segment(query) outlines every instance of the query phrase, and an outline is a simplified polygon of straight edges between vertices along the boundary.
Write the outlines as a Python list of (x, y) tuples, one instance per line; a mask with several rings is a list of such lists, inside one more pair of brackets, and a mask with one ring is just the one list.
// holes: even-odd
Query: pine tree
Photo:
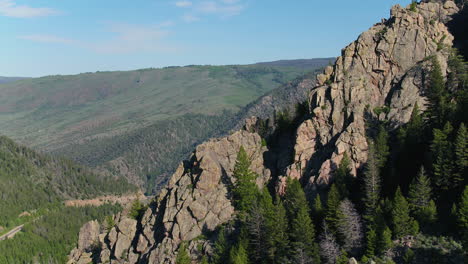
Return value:
[(374, 228), (371, 226), (369, 226), (366, 235), (366, 248), (365, 255), (367, 258), (371, 258), (375, 256), (376, 251), (377, 239), (377, 235)]
[(436, 214), (437, 214), (434, 201), (431, 200), (431, 192), (430, 180), (426, 175), (425, 171), (422, 166), (418, 175), (413, 181), (409, 188), (408, 202), (409, 202), (410, 209), (413, 214), (418, 220), (427, 224), (433, 223), (436, 219)]
[(338, 211), (339, 218), (337, 232), (338, 230), (338, 237), (344, 250), (349, 253), (353, 255), (357, 255), (361, 248), (363, 243), (364, 233), (361, 217), (355, 208), (354, 204), (350, 200), (346, 199), (340, 203)]
[(392, 216), (392, 220), (394, 236), (395, 238), (399, 238), (403, 237), (407, 235), (415, 235), (419, 231), (417, 227), (417, 223), (409, 214), (409, 207), (408, 203), (405, 198), (402, 194), (400, 188), (398, 188), (395, 194), (393, 203)]
[(338, 215), (338, 209), (340, 202), (340, 198), (338, 190), (335, 184), (332, 184), (332, 185), (328, 193), (327, 202), (327, 206), (325, 214), (325, 220), (332, 233), (336, 234), (338, 223), (339, 218)]
[(335, 184), (337, 187), (340, 194), (340, 196), (344, 198), (349, 196), (349, 186), (350, 188), (352, 178), (350, 166), (351, 164), (350, 160), (346, 152), (345, 152), (342, 159), (340, 164), (335, 173)]
[(256, 179), (256, 174), (251, 171), (250, 168), (251, 163), (245, 149), (241, 146), (237, 156), (236, 162), (234, 170), (233, 175), (236, 180), (233, 192), (236, 209), (243, 213), (247, 212), (252, 205), (256, 198), (258, 191), (255, 181)]
[(311, 219), (310, 219), (308, 207), (301, 207), (297, 213), (291, 224), (291, 234), (292, 248), (296, 251), (296, 255), (304, 263), (319, 263), (320, 260), (318, 252), (318, 246), (315, 242), (315, 231), (314, 226)]
[(448, 95), (445, 86), (445, 84), (440, 65), (435, 55), (432, 59), (432, 69), (429, 76), (430, 80), (430, 84), (428, 88), (428, 102), (429, 100), (427, 111), (430, 123), (433, 128), (440, 128), (443, 126), (446, 119), (447, 105)]
[(312, 212), (315, 223), (317, 225), (323, 222), (324, 215), (325, 213), (322, 203), (321, 198), (319, 194), (317, 194), (313, 201), (313, 208)]
[(458, 206), (458, 210), (457, 215), (458, 221), (457, 221), (461, 232), (464, 248), (468, 248), (468, 186), (465, 186), (465, 189), (462, 195), (460, 202)]
[(385, 165), (387, 161), (389, 153), (388, 138), (388, 133), (383, 125), (379, 125), (378, 133), (375, 139), (374, 148), (375, 146), (375, 156), (377, 165), (379, 169), (382, 169)]
[(454, 167), (454, 161), (452, 145), (451, 141), (448, 139), (451, 134), (453, 129), (450, 123), (448, 121), (442, 130), (438, 129), (434, 129), (434, 137), (433, 141), (431, 145), (431, 152), (433, 160), (433, 165), (434, 183), (436, 187), (440, 190), (444, 191), (448, 191), (453, 181)]
[(218, 234), (218, 237), (214, 245), (214, 252), (212, 258), (212, 262), (215, 264), (223, 264), (227, 262), (229, 250), (228, 244), (225, 235), (225, 231), (224, 227), (221, 227)]
[(237, 245), (233, 246), (230, 251), (229, 258), (229, 263), (232, 264), (248, 264), (249, 262), (248, 255), (244, 245), (245, 244), (243, 241), (239, 241)]
[(463, 184), (468, 177), (468, 134), (464, 123), (461, 123), (460, 127), (459, 127), (455, 141), (454, 150), (455, 148), (455, 154), (456, 172), (453, 184), (457, 187)]
[(206, 255), (204, 255), (201, 260), (200, 264), (209, 264), (209, 263), (208, 259)]
[(267, 233), (268, 253), (268, 257), (269, 263), (283, 263), (287, 255), (289, 244), (288, 222), (287, 217), (286, 210), (283, 205), (279, 197), (277, 197), (273, 209), (272, 214), (266, 218)]
[(187, 244), (184, 242), (182, 242), (179, 247), (178, 254), (176, 260), (176, 264), (190, 264), (191, 262), (191, 260), (187, 252)]
[(377, 240), (377, 244), (376, 253), (380, 254), (384, 254), (387, 250), (393, 247), (392, 234), (392, 233), (389, 227), (385, 225), (382, 231)]
[(288, 217), (291, 223), (295, 219), (298, 212), (300, 208), (308, 208), (308, 202), (306, 198), (305, 194), (300, 183), (297, 179), (290, 179), (290, 177), (287, 181), (286, 190), (284, 197), (284, 204), (287, 209)]
[(129, 216), (133, 219), (137, 220), (140, 216), (144, 207), (143, 206), (139, 199), (135, 199), (137, 200), (134, 200), (131, 207), (129, 212)]
[(347, 252), (343, 250), (341, 250), (340, 255), (336, 261), (336, 264), (348, 264), (348, 259)]
[(369, 145), (368, 158), (364, 174), (364, 195), (363, 200), (365, 207), (365, 217), (366, 221), (371, 222), (374, 215), (375, 215), (375, 211), (379, 201), (381, 184), (380, 174), (374, 146), (372, 140)]

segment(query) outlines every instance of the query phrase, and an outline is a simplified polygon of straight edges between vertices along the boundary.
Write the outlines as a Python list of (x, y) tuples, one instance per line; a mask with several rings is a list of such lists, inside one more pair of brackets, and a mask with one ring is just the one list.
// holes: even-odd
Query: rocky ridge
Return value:
[[(189, 247), (193, 251), (198, 249), (197, 244), (201, 244), (203, 248), (207, 249), (208, 243), (202, 239), (194, 240), (204, 232), (214, 231), (218, 225), (225, 223), (234, 217), (234, 209), (230, 200), (230, 187), (233, 181), (232, 175), (237, 154), (242, 145), (252, 160), (251, 169), (259, 175), (257, 182), (259, 186), (263, 186), (270, 178), (270, 171), (263, 168), (263, 155), (267, 150), (258, 134), (245, 131), (238, 131), (228, 137), (212, 140), (198, 146), (189, 160), (181, 164), (172, 177), (168, 185), (150, 206), (139, 221), (130, 218), (124, 214), (117, 214), (113, 219), (116, 224), (108, 233), (102, 225), (102, 233), (96, 233), (96, 223), (85, 225), (80, 232), (80, 241), (97, 241), (101, 246), (98, 258), (101, 262), (124, 263), (173, 263), (177, 249), (181, 241), (192, 241)], [(96, 258), (88, 243), (80, 243), (77, 248), (72, 251), (69, 263), (88, 263), (90, 259)]]
[[(445, 47), (452, 47), (453, 37), (445, 25), (458, 10), (454, 2), (447, 1), (443, 3), (421, 3), (413, 10), (396, 5), (391, 10), (391, 17), (375, 25), (359, 36), (357, 40), (345, 48), (333, 67), (327, 67), (323, 73), (317, 76), (318, 85), (310, 93), (310, 108), (313, 117), (303, 122), (297, 130), (294, 162), (288, 169), (286, 176), (305, 179), (309, 188), (313, 190), (326, 185), (332, 180), (333, 172), (338, 166), (346, 152), (352, 160), (352, 173), (356, 176), (356, 171), (362, 168), (367, 159), (366, 123), (373, 120), (388, 121), (393, 127), (397, 127), (409, 121), (415, 103), (423, 109), (425, 104), (424, 92), (425, 82), (424, 76), (430, 66), (429, 57), (436, 56), (442, 68), (443, 73), (447, 74), (447, 60), (450, 52)], [(280, 189), (284, 183), (286, 177), (281, 177)]]
[[(232, 174), (238, 149), (243, 146), (251, 157), (253, 170), (260, 175), (256, 183), (261, 187), (271, 179), (278, 180), (277, 189), (280, 193), (284, 188), (287, 177), (300, 178), (312, 191), (328, 185), (333, 179), (333, 173), (346, 152), (350, 158), (354, 174), (361, 169), (367, 158), (366, 122), (387, 120), (394, 128), (408, 122), (415, 103), (423, 109), (425, 101), (424, 95), (425, 75), (430, 65), (429, 56), (435, 56), (441, 65), (443, 72), (447, 74), (447, 61), (449, 53), (445, 47), (451, 47), (454, 39), (444, 24), (459, 10), (451, 0), (443, 3), (419, 3), (415, 10), (398, 6), (392, 8), (390, 18), (379, 23), (360, 35), (357, 40), (345, 48), (333, 67), (327, 67), (323, 73), (317, 76), (318, 85), (314, 86), (308, 79), (298, 83), (305, 89), (310, 89), (309, 104), (312, 115), (298, 126), (295, 135), (293, 162), (284, 170), (276, 169), (281, 175), (273, 175), (266, 165), (267, 147), (263, 146), (261, 137), (256, 133), (242, 130), (224, 138), (212, 140), (198, 146), (189, 160), (180, 165), (167, 186), (138, 220), (130, 219), (124, 213), (114, 216), (115, 226), (107, 231), (97, 223), (89, 223), (80, 231), (80, 243), (71, 253), (69, 263), (87, 263), (92, 260), (103, 263), (174, 263), (179, 245), (183, 241), (187, 241), (189, 250), (194, 260), (205, 252), (211, 252), (211, 243), (199, 235), (209, 233), (236, 216), (231, 202), (230, 187), (234, 181)], [(255, 118), (247, 123), (250, 131), (255, 131)], [(91, 241), (100, 246), (94, 251)]]

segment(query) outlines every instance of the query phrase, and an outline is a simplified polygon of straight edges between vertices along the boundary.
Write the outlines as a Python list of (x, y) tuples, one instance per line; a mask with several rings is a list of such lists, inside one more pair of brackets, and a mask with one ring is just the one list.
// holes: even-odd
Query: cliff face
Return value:
[[(367, 160), (366, 122), (387, 121), (395, 128), (409, 121), (414, 106), (424, 107), (425, 75), (430, 64), (426, 59), (430, 56), (436, 56), (446, 74), (449, 53), (445, 47), (452, 47), (453, 37), (444, 25), (459, 10), (452, 1), (444, 3), (421, 3), (413, 10), (396, 6), (392, 8), (390, 18), (374, 26), (359, 36), (357, 40), (345, 48), (333, 67), (327, 67), (323, 73), (317, 76), (318, 85), (314, 87), (310, 79), (306, 79), (296, 85), (310, 90), (310, 108), (312, 116), (301, 123), (296, 131), (293, 162), (286, 169), (284, 175), (272, 175), (265, 165), (268, 149), (262, 145), (260, 135), (241, 130), (227, 137), (207, 142), (197, 147), (190, 160), (181, 164), (167, 186), (138, 221), (121, 214), (114, 217), (115, 226), (108, 232), (96, 232), (96, 222), (83, 227), (78, 247), (72, 251), (70, 263), (85, 263), (93, 258), (103, 263), (174, 263), (177, 249), (181, 241), (187, 241), (192, 256), (199, 256), (202, 252), (210, 252), (210, 243), (200, 237), (233, 218), (235, 214), (230, 197), (230, 187), (234, 180), (232, 174), (238, 149), (243, 146), (252, 159), (251, 169), (260, 175), (256, 183), (262, 187), (272, 178), (279, 176), (277, 184), (279, 192), (283, 191), (287, 177), (301, 178), (312, 191), (332, 181), (334, 171), (346, 152), (351, 159), (354, 175)], [(89, 241), (100, 241), (99, 251), (93, 250)], [(275, 169), (280, 172), (285, 170)]]
[[(226, 222), (232, 218), (234, 211), (230, 198), (230, 187), (233, 181), (232, 175), (237, 154), (242, 145), (252, 160), (251, 169), (258, 174), (257, 184), (261, 187), (270, 179), (270, 171), (263, 167), (264, 162), (263, 155), (268, 149), (262, 145), (260, 136), (254, 133), (239, 131), (225, 138), (209, 141), (197, 147), (190, 160), (180, 165), (167, 186), (144, 214), (139, 221), (131, 219), (123, 214), (114, 217), (115, 226), (107, 233), (98, 234), (91, 230), (95, 230), (95, 224), (84, 226), (80, 233), (80, 241), (99, 241), (101, 246), (99, 255), (93, 254), (102, 262), (113, 260), (117, 263), (173, 263), (175, 259), (175, 253), (181, 241), (192, 241), (204, 232), (214, 231), (217, 226)], [(92, 258), (90, 243), (79, 243), (78, 248), (72, 251), (70, 263), (88, 263)], [(196, 244), (207, 244), (202, 240), (196, 240), (189, 245), (191, 249), (197, 250)]]
[[(413, 12), (408, 8), (403, 8), (397, 5), (392, 8), (390, 18), (379, 23), (360, 35), (357, 40), (345, 48), (333, 67), (327, 67), (323, 73), (317, 76), (318, 86), (313, 88), (310, 97), (310, 104), (313, 117), (302, 124), (297, 131), (294, 162), (288, 169), (287, 176), (299, 178), (306, 177), (309, 187), (313, 189), (328, 184), (345, 153), (352, 159), (353, 173), (360, 169), (367, 159), (366, 121), (385, 120), (396, 127), (409, 121), (413, 107), (416, 103), (424, 109), (424, 77), (428, 64), (425, 59), (433, 55), (437, 57), (445, 74), (447, 70), (447, 61), (449, 54), (446, 47), (451, 47), (453, 38), (444, 23), (450, 20), (450, 16), (459, 11), (457, 7), (451, 0), (444, 3), (420, 3)], [(286, 178), (282, 178), (283, 184)]]

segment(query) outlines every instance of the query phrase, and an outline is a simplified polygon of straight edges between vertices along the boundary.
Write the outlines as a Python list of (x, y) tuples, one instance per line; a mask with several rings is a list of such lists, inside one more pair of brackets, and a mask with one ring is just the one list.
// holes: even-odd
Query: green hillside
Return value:
[(0, 132), (22, 143), (47, 152), (66, 156), (82, 164), (111, 171), (115, 175), (123, 175), (138, 185), (146, 187), (151, 194), (166, 180), (181, 160), (187, 156), (195, 145), (211, 137), (225, 134), (243, 117), (237, 114), (241, 109), (261, 96), (280, 86), (284, 86), (293, 79), (327, 65), (331, 59), (315, 59), (296, 61), (282, 61), (279, 67), (275, 61), (270, 65), (261, 64), (238, 66), (199, 66), (173, 67), (123, 72), (106, 72), (88, 73), (70, 76), (52, 76), (23, 80), (13, 83), (0, 85)]
[(0, 132), (24, 144), (49, 151), (88, 139), (126, 133), (131, 130), (152, 124), (156, 121), (172, 118), (188, 113), (212, 114), (222, 110), (237, 110), (266, 92), (301, 74), (302, 70), (286, 67), (271, 67), (251, 65), (252, 66), (202, 66), (172, 67), (161, 69), (151, 69), (123, 72), (106, 72), (88, 73), (70, 76), (52, 76), (22, 80), (17, 82), (0, 85)]
[(126, 192), (130, 190), (135, 190), (135, 187), (130, 185), (123, 179), (115, 179), (109, 176), (98, 174), (82, 166), (65, 159), (52, 157), (47, 155), (41, 155), (25, 147), (18, 145), (11, 140), (2, 136), (0, 141), (0, 226), (5, 230), (21, 223), (22, 219), (18, 216), (23, 212), (31, 212), (43, 209), (55, 203), (60, 202), (66, 199), (76, 199), (89, 198), (104, 194), (117, 194)]

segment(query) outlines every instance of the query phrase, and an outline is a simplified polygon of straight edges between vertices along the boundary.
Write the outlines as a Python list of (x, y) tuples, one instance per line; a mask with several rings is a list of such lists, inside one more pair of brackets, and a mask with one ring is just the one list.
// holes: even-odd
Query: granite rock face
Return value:
[[(192, 241), (206, 231), (214, 231), (216, 227), (232, 219), (234, 215), (234, 209), (231, 203), (230, 187), (235, 180), (232, 176), (237, 154), (242, 145), (250, 157), (252, 162), (251, 169), (258, 174), (257, 183), (261, 188), (270, 178), (270, 171), (264, 168), (263, 154), (267, 149), (262, 145), (260, 135), (244, 131), (238, 131), (228, 137), (212, 140), (198, 146), (189, 161), (181, 164), (170, 180), (168, 185), (148, 208), (139, 221), (127, 217), (119, 214), (114, 217), (115, 226), (109, 232), (105, 232), (100, 235), (93, 234), (93, 238), (99, 237), (102, 246), (99, 258), (101, 262), (124, 263), (174, 263), (179, 244), (183, 241)], [(84, 247), (80, 246), (72, 252), (70, 263), (78, 263), (80, 256), (90, 258)], [(197, 251), (199, 247), (194, 244), (201, 243), (201, 247), (208, 251), (210, 245), (198, 240), (190, 244), (191, 251)]]
[[(447, 70), (447, 61), (449, 54), (446, 47), (452, 47), (453, 38), (445, 25), (459, 9), (451, 0), (444, 3), (419, 3), (414, 11), (397, 5), (392, 8), (390, 18), (375, 25), (359, 36), (357, 40), (345, 48), (333, 67), (327, 67), (323, 73), (317, 76), (317, 86), (313, 88), (310, 97), (310, 104), (313, 117), (302, 124), (297, 131), (294, 162), (289, 168), (286, 176), (305, 179), (311, 189), (328, 185), (345, 152), (352, 159), (352, 172), (354, 176), (367, 160), (366, 120), (386, 120), (395, 128), (409, 121), (413, 107), (417, 103), (419, 107), (424, 109), (424, 74), (430, 66), (427, 57), (436, 56), (445, 75)], [(281, 176), (278, 190), (284, 189), (285, 180)]]

